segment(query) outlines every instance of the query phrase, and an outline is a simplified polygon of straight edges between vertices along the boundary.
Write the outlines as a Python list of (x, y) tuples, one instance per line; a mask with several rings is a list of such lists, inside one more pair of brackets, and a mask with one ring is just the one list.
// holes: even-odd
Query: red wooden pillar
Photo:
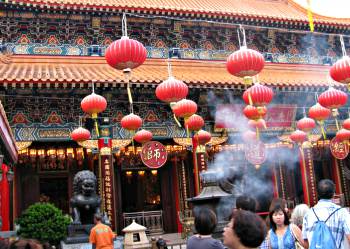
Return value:
[(274, 198), (278, 198), (279, 197), (278, 184), (276, 171), (276, 167), (275, 163), (272, 167), (272, 172), (271, 176), (273, 185), (273, 196)]
[(332, 166), (332, 173), (333, 179), (335, 183), (336, 189), (336, 194), (340, 194), (344, 191), (342, 191), (341, 180), (340, 167), (339, 169), (338, 160), (332, 155), (331, 154)]
[(10, 212), (9, 207), (10, 209), (10, 202), (9, 204), (10, 199), (9, 184), (7, 177), (7, 173), (9, 169), (7, 165), (3, 164), (2, 163), (1, 169), (2, 167), (2, 178), (0, 186), (1, 186), (1, 202), (0, 200), (1, 206), (2, 228), (2, 231), (9, 231), (10, 229)]
[(181, 211), (180, 208), (180, 197), (179, 186), (177, 165), (178, 163), (178, 159), (176, 155), (172, 159), (172, 169), (174, 189), (175, 201), (176, 214), (177, 229), (178, 233), (181, 233), (182, 231), (182, 226), (180, 221), (179, 212)]
[(314, 167), (313, 163), (312, 152), (310, 148), (305, 148), (300, 150), (302, 150), (299, 154), (302, 182), (304, 197), (304, 203), (310, 206), (314, 206), (317, 202), (316, 181), (315, 183)]
[(195, 195), (196, 197), (199, 193), (200, 189), (200, 183), (199, 174), (198, 163), (196, 151), (198, 146), (198, 141), (197, 143), (196, 139), (192, 138), (192, 147), (193, 165), (194, 180), (195, 188)]

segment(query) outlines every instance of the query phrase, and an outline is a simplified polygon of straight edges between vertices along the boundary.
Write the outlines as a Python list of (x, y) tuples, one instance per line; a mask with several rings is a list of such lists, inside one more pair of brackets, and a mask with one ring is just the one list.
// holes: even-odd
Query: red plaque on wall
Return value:
[(245, 156), (246, 160), (255, 165), (260, 165), (265, 162), (266, 158), (266, 151), (265, 144), (260, 141), (256, 141), (253, 143), (249, 143), (245, 145)]
[(330, 143), (330, 149), (333, 156), (338, 159), (344, 159), (348, 156), (349, 152), (349, 146), (347, 141), (340, 142), (335, 138), (333, 138)]
[(159, 168), (165, 164), (167, 160), (167, 152), (165, 146), (159, 142), (155, 141), (151, 141), (146, 143), (145, 143), (142, 148), (141, 155), (142, 162), (148, 167), (153, 169), (158, 168)]

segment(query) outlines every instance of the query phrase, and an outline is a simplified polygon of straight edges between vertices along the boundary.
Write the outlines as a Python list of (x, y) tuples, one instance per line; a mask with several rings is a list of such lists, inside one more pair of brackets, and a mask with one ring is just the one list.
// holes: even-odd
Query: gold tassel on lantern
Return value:
[(320, 120), (319, 123), (321, 130), (322, 135), (325, 140), (326, 138), (326, 134), (323, 126), (324, 122), (323, 120)]
[(314, 32), (314, 28), (313, 17), (311, 9), (311, 0), (307, 0), (308, 5), (307, 10), (308, 17), (310, 29), (311, 32)]
[(334, 117), (336, 125), (337, 131), (339, 131), (339, 124), (337, 118), (337, 117), (339, 114), (338, 110), (336, 109), (332, 109), (332, 116)]

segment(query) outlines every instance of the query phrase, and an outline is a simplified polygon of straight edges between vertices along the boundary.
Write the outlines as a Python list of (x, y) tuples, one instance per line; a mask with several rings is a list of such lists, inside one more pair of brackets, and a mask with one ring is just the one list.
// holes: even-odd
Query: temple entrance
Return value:
[(131, 171), (123, 171), (121, 181), (122, 179), (122, 206), (123, 212), (129, 213), (130, 212), (153, 211), (162, 209), (161, 200), (160, 178), (158, 170), (133, 170)]
[(54, 204), (57, 208), (61, 209), (64, 213), (68, 214), (69, 213), (69, 209), (68, 186), (68, 181), (67, 177), (58, 178), (40, 177), (39, 181), (40, 193), (40, 197), (39, 197), (41, 202), (48, 202)]

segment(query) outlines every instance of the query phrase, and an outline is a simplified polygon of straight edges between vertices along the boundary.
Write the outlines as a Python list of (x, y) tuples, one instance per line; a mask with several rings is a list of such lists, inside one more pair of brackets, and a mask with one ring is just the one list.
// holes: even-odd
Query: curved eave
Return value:
[[(0, 64), (0, 85), (7, 87), (65, 87), (87, 87), (89, 83), (96, 82), (96, 86), (115, 87), (124, 87), (126, 82), (122, 72), (114, 69), (108, 65), (103, 57), (43, 56), (15, 55), (11, 57), (12, 63), (8, 64)], [(202, 88), (233, 88), (244, 89), (244, 83), (241, 78), (234, 77), (227, 72), (225, 61), (183, 60), (172, 60), (172, 72), (175, 77), (183, 81), (191, 87)], [(301, 88), (314, 87), (316, 88), (328, 86), (327, 76), (329, 71), (330, 66), (316, 65), (288, 64), (275, 63), (266, 63), (265, 67), (259, 75), (260, 82), (264, 84), (280, 88), (286, 87)], [(151, 87), (155, 87), (164, 80), (168, 78), (167, 63), (165, 59), (147, 59), (145, 63), (132, 71), (130, 80), (131, 84), (136, 84)], [(340, 88), (346, 85), (337, 84)]]
[[(293, 16), (289, 15), (281, 11), (281, 13), (277, 15), (271, 15), (264, 13), (251, 13), (247, 11), (235, 12), (206, 9), (200, 8), (192, 9), (188, 8), (158, 7), (151, 6), (147, 7), (123, 4), (109, 5), (110, 4), (98, 5), (89, 3), (85, 4), (69, 3), (59, 3), (35, 0), (5, 0), (5, 3), (13, 4), (25, 7), (29, 7), (45, 9), (75, 11), (77, 10), (82, 11), (89, 11), (122, 12), (157, 14), (169, 14), (188, 17), (197, 17), (229, 19), (239, 19), (247, 21), (254, 20), (260, 22), (272, 21), (277, 22), (285, 22), (293, 24), (297, 23), (308, 24), (307, 12), (304, 8), (290, 0), (286, 3), (284, 3), (286, 8), (285, 12), (288, 12), (288, 8), (292, 5), (292, 10), (296, 10)], [(349, 28), (350, 20), (345, 18), (341, 19), (325, 17), (318, 15), (314, 15), (314, 20), (315, 26), (319, 25), (338, 26), (347, 29)]]

